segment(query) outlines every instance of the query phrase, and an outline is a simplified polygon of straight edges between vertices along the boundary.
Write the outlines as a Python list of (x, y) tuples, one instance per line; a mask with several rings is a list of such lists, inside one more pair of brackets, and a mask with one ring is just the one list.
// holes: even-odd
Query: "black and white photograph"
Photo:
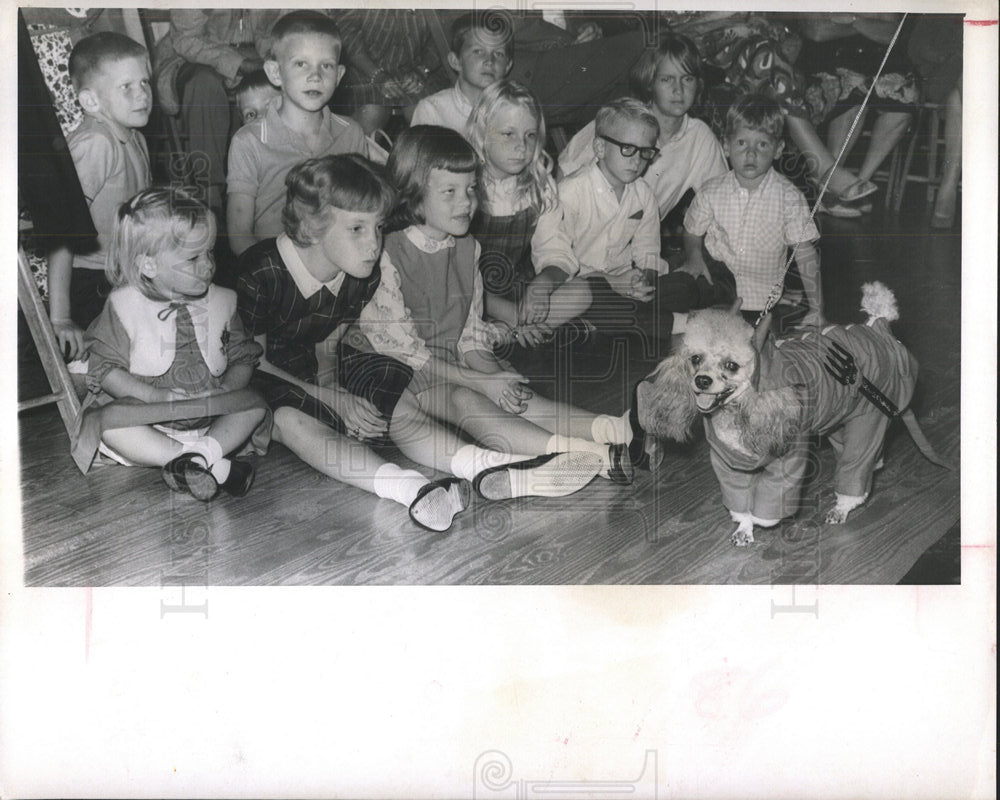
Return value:
[(2, 476), (5, 525), (0, 633), (0, 793), (4, 796), (587, 797), (995, 797), (997, 6), (989, 3), (688, 10), (634, 3), (453, 4), (415, 8), (380, 2), (353, 8), (62, 7), (29, 5), (4, 10), (5, 72), (5, 174), (18, 177), (4, 214), (19, 273), (2, 315), (9, 335)]

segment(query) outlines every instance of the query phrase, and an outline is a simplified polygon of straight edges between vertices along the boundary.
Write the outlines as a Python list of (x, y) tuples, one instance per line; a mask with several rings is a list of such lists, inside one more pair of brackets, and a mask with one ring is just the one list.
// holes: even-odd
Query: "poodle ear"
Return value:
[(699, 415), (690, 384), (690, 375), (686, 361), (681, 355), (673, 355), (664, 360), (650, 376), (638, 385), (637, 394), (639, 421), (644, 430), (659, 438), (683, 442), (690, 439), (694, 423)]

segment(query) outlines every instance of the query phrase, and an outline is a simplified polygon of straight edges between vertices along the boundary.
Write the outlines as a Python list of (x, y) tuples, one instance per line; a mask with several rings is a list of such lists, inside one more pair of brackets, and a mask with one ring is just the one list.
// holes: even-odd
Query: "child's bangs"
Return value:
[(429, 169), (438, 169), (456, 173), (468, 173), (475, 172), (478, 167), (478, 159), (473, 149), (469, 147), (458, 151), (444, 150), (436, 154), (429, 162)]

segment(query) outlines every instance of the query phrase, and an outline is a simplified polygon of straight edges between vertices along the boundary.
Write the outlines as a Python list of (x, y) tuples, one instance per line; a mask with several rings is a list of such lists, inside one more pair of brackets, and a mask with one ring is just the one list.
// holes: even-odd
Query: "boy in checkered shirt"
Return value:
[(778, 104), (760, 95), (748, 94), (738, 99), (728, 111), (723, 149), (731, 164), (731, 171), (706, 181), (698, 191), (684, 218), (685, 271), (713, 283), (725, 268), (736, 277), (736, 295), (743, 299), (742, 308), (748, 317), (762, 310), (774, 285), (782, 283), (790, 246), (793, 250), (808, 306), (802, 325), (824, 325), (818, 252), (812, 243), (820, 236), (811, 218), (806, 198), (788, 179), (776, 172), (772, 165), (782, 152), (783, 115)]

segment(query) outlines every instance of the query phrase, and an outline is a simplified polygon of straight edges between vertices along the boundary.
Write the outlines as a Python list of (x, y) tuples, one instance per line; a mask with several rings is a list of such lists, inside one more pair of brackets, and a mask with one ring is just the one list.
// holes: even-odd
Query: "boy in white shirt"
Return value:
[(673, 329), (673, 312), (686, 312), (699, 303), (694, 277), (685, 273), (670, 273), (668, 263), (660, 257), (660, 228), (657, 202), (651, 188), (641, 177), (648, 164), (657, 158), (658, 120), (641, 101), (631, 98), (621, 98), (601, 108), (596, 116), (593, 148), (598, 160), (560, 181), (559, 192), (563, 215), (562, 225), (572, 244), (578, 267), (574, 280), (586, 280), (592, 297), (591, 307), (582, 316), (600, 330), (637, 331), (640, 305), (655, 302), (654, 333), (664, 339)]
[(493, 83), (507, 76), (513, 63), (513, 39), (509, 32), (495, 32), (486, 27), (482, 14), (466, 13), (456, 18), (451, 27), (450, 36), (451, 51), (447, 57), (449, 65), (459, 74), (455, 85), (420, 100), (413, 113), (411, 125), (427, 124), (448, 127), (464, 135), (467, 122), (473, 107), (483, 90)]

